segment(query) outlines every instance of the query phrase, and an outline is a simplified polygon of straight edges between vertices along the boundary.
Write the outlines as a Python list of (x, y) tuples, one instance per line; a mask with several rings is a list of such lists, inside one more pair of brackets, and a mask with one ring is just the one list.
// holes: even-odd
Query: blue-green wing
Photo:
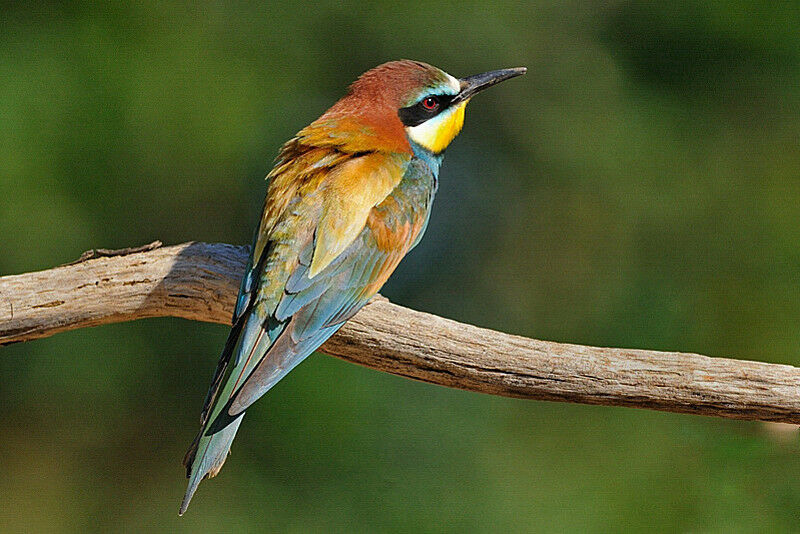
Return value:
[[(203, 428), (184, 459), (190, 481), (181, 510), (185, 509), (200, 481), (217, 473), (222, 466), (245, 409), (315, 350), (376, 293), (415, 239), (422, 224), (408, 221), (397, 234), (362, 220), (358, 233), (352, 233), (353, 222), (364, 216), (369, 220), (378, 209), (363, 211), (363, 207), (381, 196), (381, 187), (392, 186), (391, 179), (400, 169), (389, 170), (373, 157), (364, 156), (364, 164), (348, 159), (348, 171), (366, 181), (365, 188), (348, 192), (350, 175), (332, 171), (327, 175), (332, 179), (315, 188), (307, 188), (286, 204), (283, 215), (269, 231), (269, 238), (259, 259), (251, 258), (234, 314), (234, 326), (212, 382), (203, 412)], [(342, 188), (339, 195), (325, 195), (328, 186)], [(389, 211), (397, 211), (401, 204), (392, 198)], [(369, 185), (370, 176), (375, 177), (379, 186)], [(359, 175), (366, 169), (374, 174)], [(256, 239), (263, 239), (263, 228)], [(342, 247), (342, 240), (350, 242)]]
[(367, 302), (377, 290), (370, 291), (376, 276), (390, 263), (394, 263), (391, 253), (384, 252), (377, 247), (369, 229), (365, 228), (360, 237), (333, 263), (322, 272), (312, 278), (308, 278), (310, 263), (301, 262), (287, 282), (283, 296), (271, 315), (270, 320), (283, 325), (283, 329), (244, 383), (232, 396), (226, 417), (236, 417), (262, 395), (341, 327), (343, 323)]
[[(203, 419), (203, 427), (184, 461), (190, 481), (181, 509), (185, 510), (192, 495), (202, 479), (216, 474), (224, 461), (245, 410), (337, 331), (347, 319), (341, 310), (357, 310), (367, 302), (375, 292), (364, 292), (371, 286), (371, 276), (387, 263), (390, 255), (377, 249), (369, 234), (369, 229), (365, 229), (356, 241), (323, 271), (309, 279), (310, 254), (304, 252), (287, 281), (279, 299), (265, 300), (257, 289), (230, 336), (237, 336), (225, 358), (221, 360), (207, 398)], [(262, 276), (268, 276), (268, 268)]]

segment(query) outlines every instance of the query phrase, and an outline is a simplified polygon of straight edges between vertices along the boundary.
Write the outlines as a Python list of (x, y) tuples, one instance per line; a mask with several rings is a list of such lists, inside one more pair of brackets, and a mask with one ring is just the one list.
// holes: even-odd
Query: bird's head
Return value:
[(437, 68), (422, 62), (402, 60), (382, 64), (364, 73), (353, 83), (345, 96), (314, 123), (318, 125), (330, 124), (347, 131), (358, 131), (360, 140), (341, 138), (342, 143), (378, 144), (377, 148), (409, 152), (425, 151), (435, 156), (441, 154), (460, 131), (463, 125), (465, 108), (470, 99), (478, 92), (493, 85), (526, 72), (524, 67), (498, 70), (458, 79)]

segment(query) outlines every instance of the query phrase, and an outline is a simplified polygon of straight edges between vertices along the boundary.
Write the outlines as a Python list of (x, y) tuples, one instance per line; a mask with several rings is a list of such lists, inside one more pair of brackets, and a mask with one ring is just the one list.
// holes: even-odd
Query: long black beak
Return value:
[(450, 105), (463, 101), (470, 98), (478, 92), (511, 78), (525, 74), (527, 70), (525, 67), (517, 67), (492, 71), (463, 78), (459, 80), (461, 88), (459, 93), (451, 100)]

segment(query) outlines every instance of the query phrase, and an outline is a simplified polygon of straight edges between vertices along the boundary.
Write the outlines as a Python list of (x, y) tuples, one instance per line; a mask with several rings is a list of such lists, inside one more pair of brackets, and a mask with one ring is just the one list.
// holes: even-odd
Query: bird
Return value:
[(527, 72), (525, 67), (496, 70), (458, 79), (431, 65), (419, 61), (403, 60), (387, 62), (365, 72), (352, 83), (345, 95), (319, 117), (283, 145), (267, 178), (269, 184), (232, 318), (232, 327), (223, 349), (201, 412), (201, 428), (183, 460), (189, 483), (178, 513), (183, 516), (202, 479), (216, 476), (225, 461), (246, 409), (321, 345), (378, 292), (406, 254), (418, 244), (427, 226), (445, 149), (461, 131), (468, 102), (477, 92)]

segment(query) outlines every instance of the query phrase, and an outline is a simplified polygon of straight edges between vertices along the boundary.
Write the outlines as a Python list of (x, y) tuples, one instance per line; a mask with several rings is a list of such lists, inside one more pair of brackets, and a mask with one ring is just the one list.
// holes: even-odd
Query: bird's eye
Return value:
[(435, 111), (439, 106), (439, 102), (437, 98), (432, 96), (430, 96), (423, 99), (421, 103), (422, 103), (423, 108), (429, 111)]

